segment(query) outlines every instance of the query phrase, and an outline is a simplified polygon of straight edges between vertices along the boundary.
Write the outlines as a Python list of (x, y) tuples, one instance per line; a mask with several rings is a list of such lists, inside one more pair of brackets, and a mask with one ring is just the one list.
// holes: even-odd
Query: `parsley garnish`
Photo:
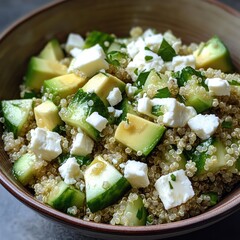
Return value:
[(176, 181), (176, 176), (173, 174), (170, 175), (172, 181)]
[(153, 56), (145, 56), (145, 61), (149, 61), (153, 59)]

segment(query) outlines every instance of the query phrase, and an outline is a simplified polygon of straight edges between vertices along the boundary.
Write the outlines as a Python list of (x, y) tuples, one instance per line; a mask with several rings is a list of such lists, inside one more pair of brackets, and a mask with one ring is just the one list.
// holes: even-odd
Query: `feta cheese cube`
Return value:
[(124, 176), (134, 188), (144, 188), (148, 186), (150, 182), (149, 183), (148, 174), (148, 168), (147, 164), (138, 161), (132, 160), (128, 160), (126, 163), (124, 170)]
[(77, 57), (73, 59), (69, 66), (68, 71), (69, 73), (73, 72), (77, 70), (81, 72), (87, 77), (91, 77), (95, 74), (100, 70), (103, 69), (107, 69), (109, 68), (109, 64), (105, 61), (106, 56), (102, 48), (99, 44), (96, 45), (90, 48), (83, 50)]
[(122, 110), (115, 109), (114, 113), (114, 117), (118, 118), (119, 117), (120, 117), (123, 112)]
[(74, 139), (70, 152), (72, 154), (81, 156), (85, 156), (91, 153), (94, 146), (94, 141), (89, 137), (85, 134), (81, 132), (79, 133), (77, 133), (76, 137)]
[(154, 51), (158, 51), (159, 48), (162, 42), (163, 38), (162, 34), (156, 34), (149, 36), (145, 37), (145, 40), (144, 38), (146, 46), (150, 48), (150, 49)]
[(219, 118), (213, 114), (207, 115), (197, 114), (199, 115), (197, 115), (189, 120), (188, 123), (189, 127), (195, 132), (197, 136), (203, 140), (207, 139), (214, 134), (219, 125)]
[(46, 130), (46, 129), (41, 128), (37, 127), (37, 128), (31, 130), (31, 139), (29, 148), (40, 158), (46, 161), (50, 161), (54, 159), (59, 156), (62, 152), (61, 143), (61, 137), (58, 133)]
[(84, 44), (84, 39), (78, 34), (72, 33), (71, 32), (68, 36), (66, 43), (65, 48), (67, 52), (71, 52), (69, 51), (74, 48), (79, 48), (79, 49), (83, 48)]
[(131, 41), (127, 46), (127, 51), (128, 55), (132, 58), (134, 58), (135, 55), (140, 51), (144, 50), (145, 46), (146, 46), (144, 41), (143, 38), (139, 37), (136, 41)]
[(147, 115), (151, 115), (152, 108), (152, 104), (151, 100), (147, 97), (143, 97), (143, 98), (138, 99), (137, 111), (140, 113), (146, 114)]
[(167, 210), (180, 205), (183, 203), (185, 203), (194, 196), (195, 193), (194, 193), (191, 182), (185, 174), (184, 170), (181, 169), (160, 177), (155, 183), (155, 187), (164, 206), (166, 210)]
[(227, 80), (224, 80), (220, 78), (207, 78), (205, 81), (205, 82), (208, 86), (210, 93), (215, 96), (230, 96), (230, 86)]
[(107, 95), (107, 99), (110, 105), (113, 106), (117, 105), (118, 103), (122, 101), (122, 94), (119, 88), (116, 87), (111, 90), (113, 91), (110, 91), (108, 97)]
[(163, 113), (164, 111), (163, 120), (164, 125), (165, 125), (169, 127), (182, 127), (186, 125), (189, 120), (193, 117), (197, 115), (197, 114), (196, 110), (192, 107), (186, 107), (183, 103), (179, 103), (175, 98), (155, 98), (151, 100), (153, 106), (158, 105), (163, 106)]
[(99, 116), (98, 112), (93, 112), (90, 116), (86, 118), (86, 122), (87, 122), (100, 132), (105, 128), (108, 122), (108, 120), (100, 115)]
[(128, 67), (127, 65), (126, 70), (131, 77), (133, 81), (136, 81), (137, 77), (138, 77), (135, 72), (136, 69), (138, 69), (138, 73), (145, 71), (149, 71), (155, 68), (156, 72), (160, 72), (164, 65), (162, 58), (155, 53), (151, 51), (147, 50), (141, 50), (133, 59), (133, 60), (129, 62)]
[(172, 65), (175, 72), (180, 71), (184, 68), (188, 66), (193, 67), (191, 68), (195, 68), (195, 59), (194, 55), (189, 55), (185, 56), (177, 56), (173, 57), (172, 61)]
[(75, 184), (83, 175), (82, 173), (75, 157), (71, 157), (73, 158), (68, 158), (66, 162), (61, 165), (58, 169), (61, 176), (66, 184)]
[(139, 89), (137, 87), (133, 86), (131, 85), (133, 84), (127, 83), (125, 89), (125, 91), (128, 97), (130, 98), (134, 96), (134, 93)]
[(79, 57), (78, 56), (83, 50), (80, 49), (75, 47), (76, 48), (71, 49), (70, 52), (71, 56), (75, 58)]

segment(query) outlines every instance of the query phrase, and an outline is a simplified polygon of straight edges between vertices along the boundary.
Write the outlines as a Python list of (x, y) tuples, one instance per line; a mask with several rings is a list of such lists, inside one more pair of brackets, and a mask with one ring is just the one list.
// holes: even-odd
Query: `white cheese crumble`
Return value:
[(155, 68), (156, 72), (160, 72), (164, 65), (162, 58), (155, 53), (151, 51), (147, 50), (141, 50), (133, 59), (133, 60), (129, 62), (128, 67), (127, 65), (126, 70), (131, 77), (133, 81), (136, 81), (138, 76), (136, 73), (136, 69), (138, 73), (140, 73), (144, 71), (149, 71)]
[(74, 33), (70, 33), (68, 36), (65, 47), (66, 51), (69, 52), (74, 48), (78, 48), (79, 49), (83, 48), (84, 44), (85, 43), (83, 37), (78, 34)]
[(148, 174), (148, 169), (147, 164), (138, 161), (132, 160), (128, 160), (126, 163), (124, 170), (124, 176), (134, 188), (144, 188), (148, 186), (150, 182), (149, 183)]
[(87, 122), (100, 132), (105, 128), (108, 122), (108, 120), (102, 116), (97, 112), (93, 112), (91, 115), (86, 118), (86, 122)]
[(134, 58), (137, 53), (142, 50), (144, 50), (145, 46), (146, 46), (144, 41), (142, 37), (139, 37), (136, 41), (132, 41), (127, 45), (127, 49), (128, 55), (132, 58)]
[(79, 134), (78, 132), (75, 138), (74, 138), (72, 146), (70, 152), (72, 154), (81, 156), (85, 156), (91, 153), (93, 149), (94, 145), (94, 141), (89, 137), (85, 134), (81, 132)]
[(129, 98), (133, 97), (135, 93), (138, 89), (137, 87), (133, 86), (131, 85), (133, 84), (127, 83), (125, 89), (125, 91), (127, 95)]
[(188, 55), (186, 56), (177, 56), (173, 57), (172, 62), (172, 70), (176, 71), (174, 72), (180, 71), (184, 68), (188, 66), (189, 66), (193, 68), (195, 68), (195, 59), (194, 55)]
[(142, 97), (144, 98), (141, 98), (138, 100), (137, 111), (140, 113), (148, 115), (151, 115), (152, 108), (152, 104), (151, 100), (147, 97)]
[(105, 70), (109, 68), (109, 64), (105, 61), (106, 56), (102, 48), (99, 44), (96, 45), (90, 48), (83, 50), (79, 55), (78, 53), (77, 57), (72, 60), (68, 69), (69, 73), (73, 72), (77, 70), (81, 72), (87, 77), (91, 77), (95, 74), (101, 69), (105, 69)]
[(49, 131), (45, 129), (37, 127), (37, 128), (31, 130), (31, 139), (29, 148), (40, 158), (47, 161), (50, 161), (54, 159), (59, 156), (62, 152), (61, 143), (61, 137), (58, 133), (50, 131)]
[(207, 115), (198, 114), (198, 115), (190, 119), (188, 122), (189, 127), (195, 132), (197, 136), (203, 140), (204, 140), (212, 136), (218, 127), (220, 122), (218, 117), (213, 114)]
[(160, 177), (155, 183), (155, 187), (164, 206), (166, 210), (167, 210), (180, 205), (183, 203), (185, 203), (194, 196), (194, 193), (191, 182), (185, 174), (184, 170), (181, 169)]
[(211, 94), (215, 96), (230, 96), (230, 86), (227, 80), (226, 80), (219, 78), (207, 78), (205, 81), (209, 89), (210, 94)]
[(163, 124), (169, 127), (182, 127), (186, 125), (189, 120), (193, 117), (197, 115), (197, 114), (196, 110), (192, 107), (188, 106), (187, 108), (183, 103), (179, 103), (175, 98), (155, 98), (151, 100), (153, 106), (158, 105), (163, 106), (163, 113), (164, 111), (163, 119)]
[(62, 164), (58, 169), (61, 176), (66, 184), (75, 184), (83, 175), (82, 173), (75, 157), (71, 157), (73, 158), (68, 158), (65, 163)]
[(79, 57), (78, 56), (83, 50), (80, 49), (75, 47), (76, 48), (71, 49), (70, 52), (71, 56), (75, 58)]
[(110, 91), (108, 97), (107, 95), (107, 100), (111, 106), (115, 106), (116, 105), (120, 102), (122, 101), (122, 94), (119, 88), (117, 87), (116, 87), (111, 90), (113, 91)]

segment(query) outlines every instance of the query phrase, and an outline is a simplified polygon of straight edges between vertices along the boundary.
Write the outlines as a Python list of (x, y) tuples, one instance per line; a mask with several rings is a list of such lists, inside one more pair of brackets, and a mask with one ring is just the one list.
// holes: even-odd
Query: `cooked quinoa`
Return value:
[[(131, 29), (129, 38), (118, 38), (113, 35), (104, 42), (102, 47), (108, 59), (108, 67), (98, 70), (90, 77), (83, 71), (76, 67), (71, 71), (86, 82), (100, 71), (104, 75), (111, 74), (119, 79), (129, 87), (135, 87), (135, 93), (131, 93), (124, 88), (122, 95), (132, 107), (134, 115), (160, 126), (164, 126), (165, 130), (162, 136), (157, 142), (148, 155), (140, 150), (135, 150), (116, 139), (116, 131), (119, 126), (120, 122), (125, 122), (125, 128), (131, 127), (127, 118), (121, 119), (121, 114), (117, 118), (110, 114), (118, 107), (108, 105), (109, 114), (113, 120), (109, 120), (107, 124), (99, 134), (100, 140), (95, 141), (91, 153), (87, 154), (91, 161), (99, 156), (117, 170), (123, 176), (127, 175), (124, 170), (129, 159), (147, 164), (147, 177), (150, 183), (145, 187), (132, 187), (108, 206), (100, 210), (92, 212), (86, 202), (80, 209), (74, 205), (67, 208), (66, 213), (86, 221), (116, 225), (130, 225), (131, 213), (125, 211), (128, 204), (133, 203), (140, 197), (147, 214), (145, 224), (150, 225), (160, 224), (177, 221), (201, 214), (217, 203), (239, 183), (240, 177), (240, 89), (240, 75), (236, 73), (225, 73), (219, 69), (196, 67), (195, 57), (194, 53), (203, 45), (194, 43), (186, 45), (170, 31), (160, 34), (150, 29), (144, 31), (141, 27)], [(212, 115), (218, 118), (218, 125), (207, 139), (200, 139), (198, 132), (194, 131), (186, 122), (183, 126), (172, 127), (165, 123), (164, 116), (166, 109), (162, 108), (163, 114), (153, 117), (149, 114), (139, 111), (139, 103), (143, 98), (154, 99), (159, 90), (159, 85), (138, 86), (140, 73), (155, 70), (160, 78), (165, 80), (168, 96), (183, 102), (184, 108), (188, 98), (195, 94), (211, 101), (211, 106), (195, 114)], [(30, 111), (20, 132), (16, 133), (11, 132), (4, 116), (0, 119), (5, 128), (2, 138), (4, 142), (4, 148), (13, 164), (25, 154), (35, 154), (34, 149), (31, 145), (33, 136), (31, 130), (38, 129), (35, 112), (36, 107), (49, 100), (53, 101), (59, 110), (59, 116), (63, 121), (61, 127), (57, 131), (60, 138), (61, 155), (70, 153), (76, 136), (80, 133), (86, 134), (84, 129), (64, 120), (69, 108), (74, 100), (75, 92), (63, 97), (53, 94), (49, 89), (42, 87), (37, 91), (28, 86), (25, 81), (21, 87), (21, 98), (26, 97), (26, 93), (33, 92), (37, 94), (32, 97), (34, 107)], [(43, 158), (41, 154), (36, 156), (36, 160), (34, 164), (34, 176), (25, 185), (34, 191), (34, 197), (41, 202), (49, 204), (49, 196), (58, 183), (66, 180), (59, 172), (60, 165), (59, 156), (49, 161)], [(159, 196), (159, 191), (156, 187), (156, 182), (163, 176), (173, 173), (183, 168), (186, 176), (190, 181), (194, 194), (186, 201), (176, 206), (167, 209)], [(209, 93), (208, 85), (204, 84), (205, 79), (214, 79), (216, 78), (227, 81), (230, 89), (230, 95), (219, 96)], [(154, 39), (165, 39), (173, 52), (172, 60), (161, 60), (161, 64), (153, 63), (161, 44)], [(86, 190), (85, 171), (92, 165), (84, 164), (79, 166), (81, 173), (71, 186), (85, 194)], [(221, 143), (224, 163), (218, 168), (213, 168), (218, 160), (217, 147), (213, 144), (206, 145), (201, 144), (211, 138), (216, 138)], [(69, 41), (61, 46), (66, 52), (59, 62), (66, 68), (70, 68), (74, 57), (69, 49)], [(153, 54), (145, 57), (145, 65), (136, 67), (134, 71), (129, 67), (137, 54), (142, 51), (147, 51)], [(182, 70), (189, 65), (200, 74), (193, 73), (183, 85), (179, 85), (178, 80)], [(175, 71), (178, 65), (174, 66), (173, 62), (175, 56), (193, 56), (193, 62), (182, 62), (182, 69)], [(118, 49), (113, 51), (120, 54), (120, 58), (109, 59), (114, 56), (107, 51), (114, 43), (118, 45)], [(206, 157), (200, 171), (194, 153), (202, 154)], [(109, 189), (109, 181), (104, 181), (102, 188)], [(90, 99), (87, 106), (91, 106), (95, 103)], [(84, 46), (75, 46), (75, 48), (80, 49)], [(150, 43), (146, 43), (147, 36)], [(165, 57), (158, 55), (160, 59)], [(131, 48), (130, 44), (136, 45)]]

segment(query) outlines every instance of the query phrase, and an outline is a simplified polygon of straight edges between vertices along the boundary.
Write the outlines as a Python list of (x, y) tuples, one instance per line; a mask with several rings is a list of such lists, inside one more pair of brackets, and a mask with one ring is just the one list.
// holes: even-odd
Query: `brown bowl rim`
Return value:
[[(168, 234), (176, 232), (189, 232), (189, 229), (195, 230), (200, 229), (205, 226), (219, 221), (240, 209), (240, 197), (236, 196), (219, 206), (217, 205), (208, 211), (199, 215), (186, 219), (175, 222), (161, 224), (157, 225), (132, 227), (122, 226), (114, 226), (109, 224), (89, 222), (66, 214), (56, 210), (36, 200), (31, 194), (22, 192), (20, 187), (13, 184), (3, 172), (0, 168), (0, 184), (16, 198), (29, 207), (38, 211), (40, 214), (45, 215), (60, 222), (69, 224), (75, 227), (81, 227), (86, 230), (105, 233), (113, 233), (121, 235), (142, 235), (140, 234), (151, 235)], [(58, 1), (49, 3), (34, 10), (15, 21), (6, 27), (4, 31), (0, 35), (0, 43), (13, 31), (20, 25), (34, 17), (58, 5), (62, 4), (70, 0), (58, 0)], [(225, 4), (216, 0), (203, 0), (237, 17), (240, 17), (240, 12)]]

